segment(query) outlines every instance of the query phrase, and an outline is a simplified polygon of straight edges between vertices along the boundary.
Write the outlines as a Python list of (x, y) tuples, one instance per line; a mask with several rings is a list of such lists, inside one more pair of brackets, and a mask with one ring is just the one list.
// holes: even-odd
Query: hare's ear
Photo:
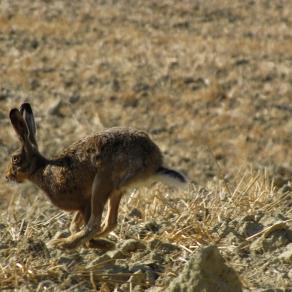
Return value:
[(18, 136), (21, 142), (24, 143), (27, 141), (29, 133), (29, 131), (25, 121), (24, 120), (19, 110), (15, 108), (11, 110), (9, 116), (14, 129)]
[(30, 104), (28, 103), (23, 103), (20, 108), (20, 112), (27, 125), (29, 132), (29, 138), (30, 142), (36, 146), (37, 146), (36, 137), (36, 126), (33, 112)]

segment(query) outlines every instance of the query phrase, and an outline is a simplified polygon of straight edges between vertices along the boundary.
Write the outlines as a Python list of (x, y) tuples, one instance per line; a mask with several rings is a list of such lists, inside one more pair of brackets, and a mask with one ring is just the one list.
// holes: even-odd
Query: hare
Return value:
[[(19, 110), (15, 108), (11, 109), (9, 117), (18, 138), (21, 146), (12, 156), (6, 177), (9, 180), (20, 183), (27, 179), (43, 190), (54, 205), (66, 211), (77, 211), (73, 217), (70, 227), (71, 235), (68, 237), (51, 240), (48, 246), (60, 248), (75, 248), (85, 243), (94, 243), (94, 237), (103, 237), (116, 227), (120, 201), (125, 190), (132, 185), (149, 181), (164, 181), (169, 184), (174, 183), (186, 183), (186, 179), (181, 173), (163, 166), (162, 154), (158, 146), (142, 131), (130, 128), (117, 127), (108, 129), (94, 135), (85, 137), (66, 148), (57, 156), (53, 159), (46, 158), (39, 152), (36, 137), (36, 125), (32, 109), (29, 103), (23, 103)], [(102, 215), (106, 202), (108, 202), (107, 213), (103, 223), (101, 224)]]

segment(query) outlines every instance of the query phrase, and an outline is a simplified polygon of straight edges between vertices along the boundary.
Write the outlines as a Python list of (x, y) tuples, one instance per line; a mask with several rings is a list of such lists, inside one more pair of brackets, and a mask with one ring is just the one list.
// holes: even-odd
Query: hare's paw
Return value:
[(63, 249), (63, 246), (65, 242), (65, 239), (63, 238), (56, 238), (58, 239), (53, 239), (48, 242), (46, 243), (48, 244), (46, 244), (48, 248), (54, 248)]

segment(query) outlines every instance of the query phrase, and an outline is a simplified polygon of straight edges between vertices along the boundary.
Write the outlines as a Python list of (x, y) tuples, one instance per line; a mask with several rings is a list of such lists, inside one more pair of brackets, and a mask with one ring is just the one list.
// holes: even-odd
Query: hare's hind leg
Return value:
[(108, 205), (107, 214), (101, 226), (101, 232), (96, 234), (95, 233), (94, 239), (89, 240), (87, 244), (87, 247), (94, 248), (96, 248), (104, 250), (110, 250), (115, 248), (115, 243), (109, 240), (99, 238), (105, 236), (116, 227), (117, 223), (118, 211), (119, 206), (122, 195), (122, 191), (114, 191), (113, 194), (112, 192), (108, 201)]
[(108, 208), (106, 217), (103, 223), (102, 222), (101, 230), (102, 231), (97, 234), (96, 233), (96, 237), (101, 237), (105, 236), (115, 228), (117, 224), (119, 206), (123, 193), (120, 191), (116, 191), (111, 194), (111, 195), (108, 202)]
[(112, 190), (110, 182), (101, 180), (101, 177), (107, 177), (105, 176), (101, 176), (97, 174), (95, 177), (92, 188), (91, 205), (91, 210), (89, 219), (85, 226), (78, 232), (66, 238), (53, 240), (49, 242), (49, 246), (53, 247), (66, 248), (75, 248), (79, 246), (83, 243), (93, 238), (99, 230), (104, 206), (111, 193)]

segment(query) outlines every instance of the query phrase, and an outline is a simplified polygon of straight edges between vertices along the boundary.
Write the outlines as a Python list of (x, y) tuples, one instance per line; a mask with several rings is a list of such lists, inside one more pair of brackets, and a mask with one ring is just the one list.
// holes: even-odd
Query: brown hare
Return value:
[[(75, 248), (86, 242), (90, 247), (90, 242), (94, 242), (94, 237), (104, 236), (117, 226), (118, 210), (121, 198), (125, 190), (133, 184), (159, 180), (169, 183), (186, 183), (186, 178), (177, 171), (164, 167), (161, 152), (157, 145), (153, 143), (146, 133), (130, 128), (110, 128), (94, 135), (85, 137), (66, 148), (54, 159), (48, 159), (39, 152), (36, 137), (36, 126), (32, 109), (29, 103), (23, 103), (19, 110), (15, 108), (10, 111), (10, 120), (20, 142), (21, 146), (12, 156), (6, 179), (20, 183), (27, 179), (38, 186), (44, 191), (55, 206), (68, 211), (77, 211), (73, 217), (70, 227), (71, 236), (50, 241), (48, 245), (63, 248)], [(107, 200), (108, 204), (107, 215), (101, 225), (102, 214)]]

